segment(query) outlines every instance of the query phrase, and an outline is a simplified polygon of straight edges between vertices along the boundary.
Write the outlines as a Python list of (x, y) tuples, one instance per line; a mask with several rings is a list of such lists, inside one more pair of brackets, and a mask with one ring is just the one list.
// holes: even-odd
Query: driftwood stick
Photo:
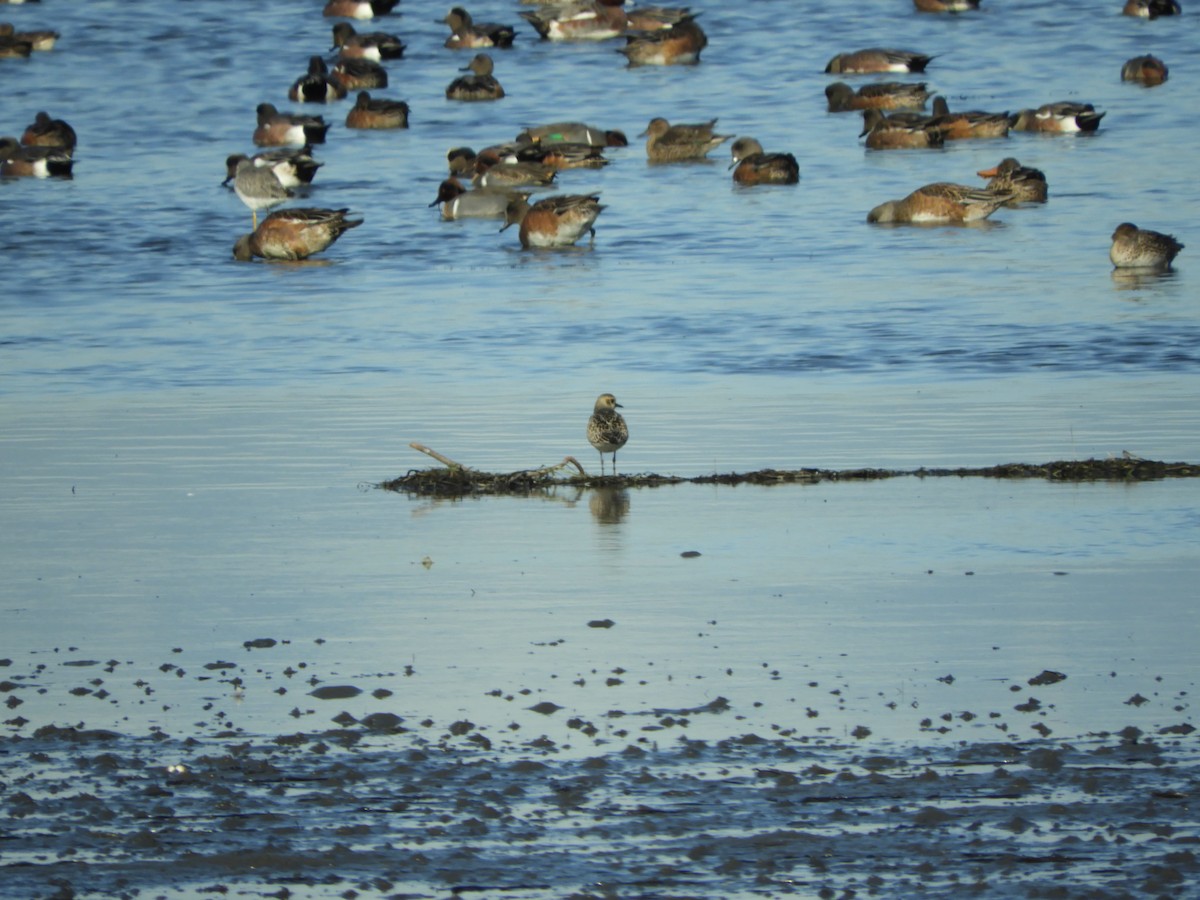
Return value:
[(550, 474), (560, 471), (573, 465), (581, 475), (586, 475), (586, 473), (576, 459), (571, 456), (566, 456), (560, 463), (553, 466), (546, 467), (536, 470), (536, 474)]
[(576, 459), (571, 456), (566, 456), (560, 463), (548, 466), (543, 466), (533, 470), (523, 470), (512, 473), (507, 477), (514, 478), (525, 476), (536, 478), (541, 478), (552, 475), (560, 471), (573, 465), (580, 474), (586, 474)]
[(457, 462), (417, 442), (410, 442), (409, 446), (418, 451), (430, 456), (449, 468), (464, 470), (468, 468)]

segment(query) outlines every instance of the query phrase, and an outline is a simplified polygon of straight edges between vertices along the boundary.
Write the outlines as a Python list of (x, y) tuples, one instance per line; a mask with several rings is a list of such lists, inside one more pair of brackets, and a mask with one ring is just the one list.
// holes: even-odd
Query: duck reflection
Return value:
[(1111, 273), (1115, 289), (1122, 291), (1150, 288), (1161, 282), (1169, 280), (1175, 277), (1175, 270), (1171, 268), (1114, 268)]

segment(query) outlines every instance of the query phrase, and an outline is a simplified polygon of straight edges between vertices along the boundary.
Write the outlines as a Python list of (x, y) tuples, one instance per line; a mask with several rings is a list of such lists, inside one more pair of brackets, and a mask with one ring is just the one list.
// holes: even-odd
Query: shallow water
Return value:
[[(417, 1), (371, 26), (400, 33), (410, 47), (382, 94), (411, 103), (411, 130), (360, 134), (341, 127), (348, 102), (321, 110), (334, 124), (306, 205), (350, 207), (366, 220), (310, 265), (237, 264), (229, 253), (248, 212), (221, 184), (226, 154), (249, 151), (256, 103), (277, 103), (330, 36), (318, 2), (262, 2), (233, 20), (216, 0), (167, 5), (44, 2), (4, 8), (19, 28), (52, 25), (65, 35), (54, 53), (1, 62), (0, 133), (18, 133), (40, 108), (72, 122), (80, 137), (75, 180), (0, 182), (2, 289), (0, 293), (1, 687), (5, 701), (3, 879), (20, 895), (195, 895), (221, 882), (236, 896), (286, 884), (296, 896), (439, 895), (456, 888), (523, 896), (771, 896), (854, 890), (886, 896), (1032, 895), (1070, 882), (1079, 895), (1186, 894), (1197, 824), (1178, 798), (1195, 792), (1195, 589), (1200, 498), (1192, 481), (1123, 485), (906, 478), (809, 486), (555, 491), (534, 497), (432, 502), (374, 490), (375, 483), (430, 462), (410, 440), (490, 472), (595, 458), (582, 427), (600, 390), (619, 396), (632, 431), (620, 471), (690, 475), (764, 468), (976, 466), (1122, 454), (1195, 462), (1200, 456), (1200, 321), (1189, 247), (1165, 276), (1114, 277), (1106, 258), (1110, 232), (1125, 219), (1191, 243), (1198, 184), (1187, 169), (1200, 43), (1195, 15), (1144, 23), (1117, 15), (1117, 2), (1076, 15), (1035, 2), (988, 3), (977, 16), (918, 16), (904, 0), (835, 5), (777, 0), (701, 10), (710, 44), (697, 68), (626, 70), (613, 45), (549, 46), (521, 23), (516, 49), (494, 55), (509, 98), (497, 104), (451, 105), (440, 92), (467, 58), (441, 49), (443, 7)], [(803, 178), (796, 188), (734, 189), (721, 152), (707, 165), (649, 166), (637, 141), (602, 171), (563, 173), (562, 191), (600, 190), (606, 205), (593, 246), (529, 254), (493, 222), (442, 223), (430, 207), (450, 147), (494, 144), (537, 122), (576, 118), (635, 134), (652, 118), (707, 120), (798, 156)], [(938, 54), (924, 79), (956, 108), (1014, 109), (1060, 99), (1089, 100), (1108, 113), (1098, 135), (957, 142), (938, 152), (864, 152), (856, 116), (825, 113), (823, 65), (835, 52), (886, 44)], [(866, 210), (932, 180), (965, 181), (1009, 154), (1046, 171), (1052, 199), (969, 228), (870, 228)], [(1172, 79), (1151, 90), (1119, 82), (1123, 60), (1148, 51), (1168, 61)], [(471, 6), (478, 19), (518, 22), (516, 3)], [(401, 716), (403, 733), (361, 724), (374, 712)], [(324, 701), (309, 691), (342, 684), (362, 693)], [(1030, 685), (1046, 669), (1067, 680)]]

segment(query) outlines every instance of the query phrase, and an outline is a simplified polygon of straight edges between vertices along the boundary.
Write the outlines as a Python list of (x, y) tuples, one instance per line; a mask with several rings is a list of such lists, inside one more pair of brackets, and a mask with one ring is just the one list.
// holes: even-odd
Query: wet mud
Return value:
[[(772, 721), (721, 696), (694, 707), (658, 708), (648, 687), (637, 704), (588, 711), (573, 707), (560, 685), (536, 703), (537, 690), (491, 690), (500, 712), (485, 722), (413, 711), (399, 701), (412, 670), (354, 679), (309, 662), (299, 644), (255, 637), (244, 642), (241, 662), (218, 658), (190, 670), (170, 659), (155, 666), (88, 658), (81, 648), (0, 661), (0, 694), (9, 714), (0, 743), (0, 883), (5, 897), (518, 897), (527, 898), (840, 897), (1184, 897), (1200, 882), (1200, 756), (1184, 688), (1156, 681), (1096, 717), (1118, 724), (1153, 706), (1158, 726), (1117, 725), (1067, 737), (1053, 732), (1055, 698), (1072, 676), (1049, 668), (1011, 678), (1012, 707), (991, 711), (898, 712), (913, 717), (917, 736), (910, 742), (875, 740), (869, 713), (852, 730)], [(179, 728), (137, 727), (136, 707), (175, 708)], [(1013, 737), (1032, 715), (1037, 739)], [(260, 727), (290, 716), (297, 730)], [(240, 707), (247, 694), (259, 698), (257, 712)]]

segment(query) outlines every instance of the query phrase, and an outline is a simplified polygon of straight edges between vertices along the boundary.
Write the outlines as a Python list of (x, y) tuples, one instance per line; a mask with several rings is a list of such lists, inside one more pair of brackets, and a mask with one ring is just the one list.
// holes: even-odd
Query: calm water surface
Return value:
[[(4, 729), (19, 736), (48, 723), (203, 736), (325, 729), (333, 715), (387, 710), (441, 729), (462, 718), (520, 745), (545, 731), (568, 757), (624, 747), (631, 718), (729, 700), (732, 715), (697, 718), (682, 731), (695, 738), (789, 732), (843, 741), (868, 726), (863, 752), (947, 741), (1064, 738), (1133, 725), (1148, 730), (1192, 722), (1199, 493), (1193, 483), (1062, 485), (933, 479), (766, 489), (693, 487), (445, 503), (381, 493), (369, 485), (428, 463), (411, 440), (488, 471), (513, 471), (574, 457), (594, 468), (582, 426), (599, 391), (619, 396), (634, 436), (618, 457), (622, 471), (687, 475), (763, 468), (968, 466), (1133, 453), (1154, 459), (1200, 460), (1200, 294), (1195, 281), (1197, 182), (1190, 170), (1200, 53), (1197, 16), (1144, 22), (1117, 15), (1118, 2), (987, 1), (977, 16), (921, 16), (904, 0), (830, 4), (796, 0), (699, 7), (711, 43), (697, 68), (627, 70), (613, 45), (550, 46), (521, 22), (516, 48), (493, 54), (509, 97), (496, 104), (450, 104), (441, 93), (467, 57), (442, 49), (444, 4), (404, 0), (402, 14), (359, 26), (398, 32), (410, 46), (380, 95), (409, 101), (412, 127), (396, 134), (346, 131), (347, 101), (318, 110), (333, 123), (306, 205), (349, 207), (366, 220), (310, 265), (236, 264), (229, 253), (248, 211), (221, 183), (227, 154), (250, 151), (257, 103), (289, 108), (286, 89), (331, 42), (319, 1), (157, 3), (51, 1), (3, 8), (18, 28), (54, 26), (64, 34), (55, 52), (1, 62), (0, 134), (18, 134), (41, 108), (72, 123), (80, 137), (74, 180), (0, 182), (0, 322), (0, 544), (3, 677), (36, 682)], [(603, 192), (595, 245), (554, 253), (526, 253), (494, 222), (443, 223), (431, 208), (448, 148), (504, 142), (528, 125), (570, 118), (622, 129), (634, 140), (604, 170), (563, 172), (560, 190)], [(955, 108), (1010, 110), (1071, 98), (1108, 111), (1098, 134), (957, 142), (935, 152), (865, 152), (856, 115), (825, 113), (823, 67), (833, 53), (882, 44), (937, 54), (924, 79)], [(1007, 155), (1046, 172), (1052, 199), (969, 228), (870, 228), (866, 211), (932, 180), (966, 182)], [(798, 156), (803, 180), (795, 188), (735, 189), (720, 150), (708, 164), (649, 166), (636, 135), (653, 116), (705, 121)], [(1111, 230), (1123, 220), (1177, 235), (1188, 247), (1165, 276), (1115, 277), (1106, 258)], [(358, 684), (361, 697), (325, 707), (283, 670), (303, 663), (319, 681)], [(121, 661), (106, 701), (76, 694), (79, 658)], [(1149, 51), (1168, 62), (1171, 80), (1151, 90), (1120, 82), (1121, 63)], [(1031, 715), (1012, 712), (1043, 668), (1069, 674)], [(477, 20), (519, 22), (515, 2), (472, 4)], [(292, 642), (248, 657), (242, 642), (263, 636)], [(601, 724), (590, 741), (564, 722), (568, 714)], [(527, 709), (543, 698), (564, 707), (556, 719)], [(560, 887), (587, 883), (589, 873), (564, 868)]]

